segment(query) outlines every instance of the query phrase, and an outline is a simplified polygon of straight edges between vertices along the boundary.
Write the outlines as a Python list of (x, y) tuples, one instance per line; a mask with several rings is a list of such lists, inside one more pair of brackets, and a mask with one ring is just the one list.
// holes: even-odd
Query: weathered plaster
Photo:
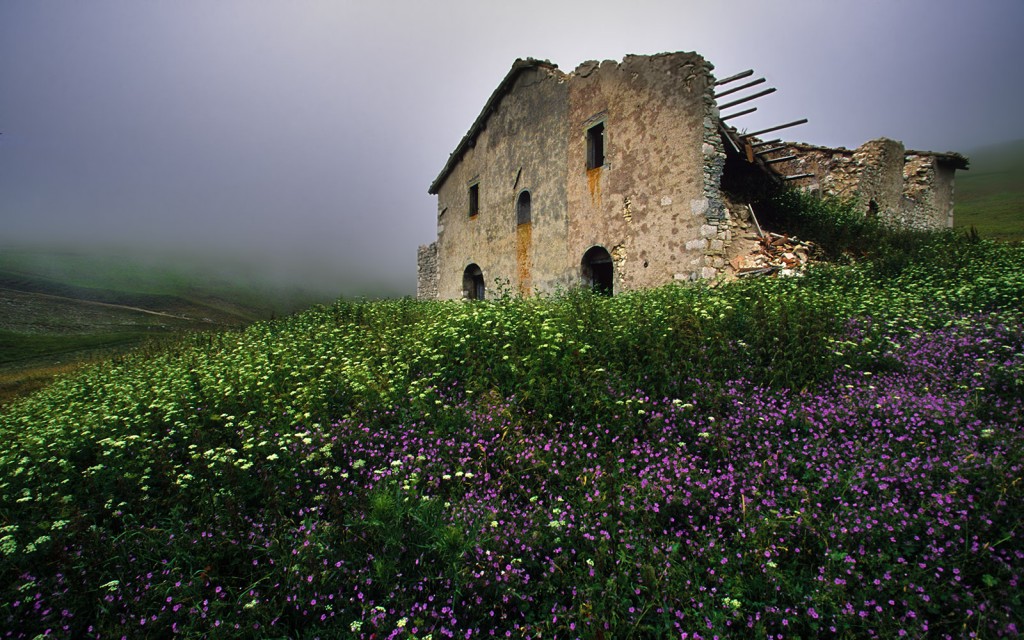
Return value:
[[(420, 248), (417, 295), (422, 298), (463, 298), (463, 275), (468, 264), (479, 265), (490, 297), (496, 286), (523, 295), (575, 286), (583, 280), (582, 256), (595, 245), (612, 256), (614, 292), (657, 286), (668, 282), (713, 278), (721, 273), (734, 235), (747, 227), (745, 206), (734, 217), (721, 190), (726, 154), (714, 92), (713, 66), (696, 53), (670, 53), (600, 62), (589, 60), (568, 74), (543, 61), (517, 60), (429, 189), (438, 196), (437, 242)], [(775, 157), (794, 155), (794, 159), (771, 165), (779, 175), (812, 174), (793, 185), (838, 196), (893, 224), (919, 228), (952, 226), (953, 171), (966, 167), (966, 159), (959, 155), (906, 151), (901, 143), (882, 138), (848, 151), (787, 142)], [(603, 165), (587, 169), (587, 131), (599, 122), (603, 127)], [(517, 224), (517, 196), (525, 190), (531, 194), (530, 223)], [(469, 187), (479, 188), (479, 213), (469, 216)], [(766, 165), (739, 163), (763, 172)]]
[[(568, 77), (570, 134), (566, 175), (569, 221), (566, 269), (575, 274), (580, 268), (579, 261), (590, 246), (604, 246), (614, 257), (616, 291), (655, 286), (671, 280), (676, 272), (695, 272), (703, 266), (704, 250), (685, 245), (707, 221), (712, 207), (703, 207), (699, 215), (694, 215), (690, 202), (707, 200), (704, 170), (705, 121), (712, 106), (710, 65), (695, 53), (679, 53), (654, 56), (628, 56), (621, 62), (583, 63)], [(597, 113), (605, 124), (605, 166), (586, 171), (586, 133)], [(709, 190), (717, 194), (717, 182)]]
[[(561, 72), (542, 67), (522, 71), (490, 115), (485, 125), (438, 188), (438, 211), (444, 211), (444, 221), (438, 231), (438, 298), (458, 298), (463, 296), (462, 279), (465, 267), (474, 262), (482, 269), (489, 296), (499, 283), (507, 283), (515, 290), (530, 294), (534, 288), (549, 289), (564, 260), (566, 224), (564, 180), (566, 87)], [(527, 232), (517, 232), (516, 199), (524, 188), (531, 192), (531, 221)], [(479, 214), (469, 217), (468, 187), (473, 180), (479, 185)]]

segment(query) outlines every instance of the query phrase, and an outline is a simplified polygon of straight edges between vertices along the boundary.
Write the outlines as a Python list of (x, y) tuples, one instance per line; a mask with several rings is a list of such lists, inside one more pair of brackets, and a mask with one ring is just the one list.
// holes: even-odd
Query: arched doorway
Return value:
[(585, 253), (581, 262), (582, 279), (585, 286), (589, 286), (596, 292), (603, 295), (612, 295), (614, 290), (613, 283), (614, 267), (612, 259), (607, 250), (600, 246), (594, 246)]
[(482, 272), (478, 265), (471, 264), (466, 267), (463, 277), (463, 297), (470, 300), (481, 300), (485, 299), (485, 286)]

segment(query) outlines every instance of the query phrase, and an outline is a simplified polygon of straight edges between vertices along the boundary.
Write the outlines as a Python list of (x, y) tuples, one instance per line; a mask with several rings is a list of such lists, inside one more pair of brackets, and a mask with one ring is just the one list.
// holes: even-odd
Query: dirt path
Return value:
[(212, 321), (208, 319), (199, 319), (136, 307), (68, 297), (36, 292), (15, 289), (4, 287), (0, 287), (0, 291), (5, 291), (23, 295), (34, 296), (44, 298), (108, 308), (138, 312), (155, 316), (163, 317), (190, 322), (204, 322), (211, 323)]

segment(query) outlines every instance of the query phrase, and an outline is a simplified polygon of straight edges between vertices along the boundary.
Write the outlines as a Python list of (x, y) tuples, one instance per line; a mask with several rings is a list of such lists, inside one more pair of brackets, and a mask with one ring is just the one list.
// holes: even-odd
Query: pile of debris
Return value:
[(801, 275), (815, 251), (814, 243), (801, 241), (794, 236), (766, 232), (760, 239), (755, 249), (750, 254), (733, 257), (729, 262), (736, 277), (746, 277), (767, 275), (790, 276)]

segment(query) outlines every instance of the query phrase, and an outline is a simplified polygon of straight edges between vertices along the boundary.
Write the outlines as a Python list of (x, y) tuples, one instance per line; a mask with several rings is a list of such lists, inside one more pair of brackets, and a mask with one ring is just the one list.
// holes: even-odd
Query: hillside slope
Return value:
[(240, 331), (191, 335), (162, 350), (131, 354), (74, 375), (0, 412), (0, 576), (0, 632), (13, 639), (101, 637), (270, 638), (656, 638), (668, 637), (1013, 638), (1024, 625), (1024, 534), (1021, 529), (1024, 457), (1024, 248), (947, 233), (921, 237), (845, 268), (816, 265), (802, 277), (746, 279), (714, 286), (671, 286), (607, 298), (579, 289), (558, 296), (480, 301), (342, 301)]
[(957, 173), (955, 187), (956, 191), (955, 226), (965, 230), (973, 226), (983, 237), (1003, 240), (1024, 241), (1024, 139), (983, 148), (970, 152), (970, 170)]
[(184, 261), (177, 266), (135, 256), (19, 247), (0, 247), (0, 403), (43, 386), (57, 373), (73, 370), (75, 364), (108, 357), (149, 341), (183, 332), (241, 327), (255, 321), (289, 313), (327, 299), (301, 291), (234, 281), (227, 276)]

